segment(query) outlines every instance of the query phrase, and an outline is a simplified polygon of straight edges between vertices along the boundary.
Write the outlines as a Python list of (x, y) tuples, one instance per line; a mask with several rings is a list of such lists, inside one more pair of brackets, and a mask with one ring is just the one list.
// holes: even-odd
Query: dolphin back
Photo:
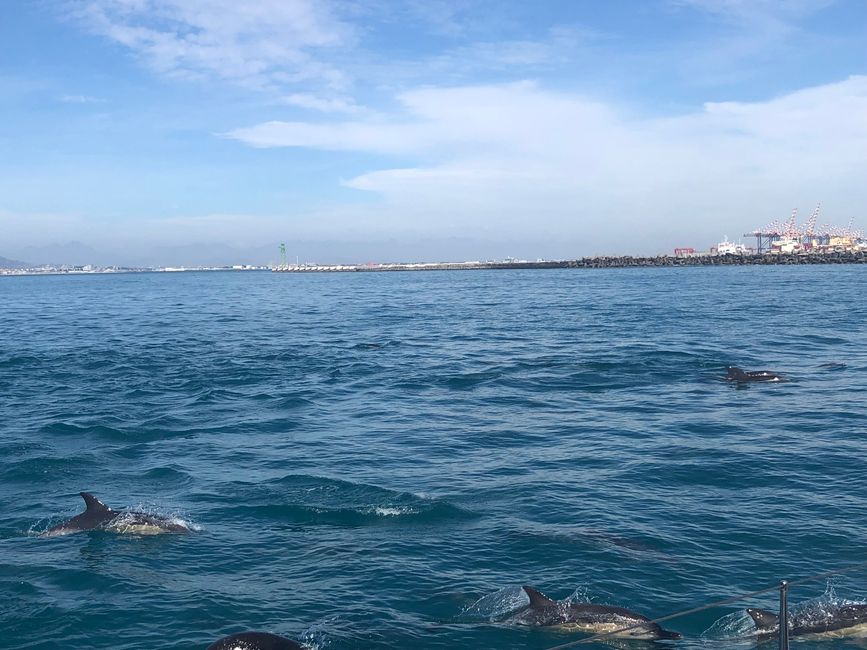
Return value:
[[(854, 603), (839, 606), (830, 610), (823, 610), (819, 612), (805, 612), (795, 617), (793, 635), (809, 634), (838, 633), (842, 636), (862, 636), (863, 632), (862, 628), (867, 622), (867, 604)], [(845, 633), (849, 629), (849, 634)]]
[(773, 382), (784, 381), (783, 377), (776, 373), (768, 370), (746, 371), (730, 365), (727, 369), (727, 378), (729, 381), (744, 382)]

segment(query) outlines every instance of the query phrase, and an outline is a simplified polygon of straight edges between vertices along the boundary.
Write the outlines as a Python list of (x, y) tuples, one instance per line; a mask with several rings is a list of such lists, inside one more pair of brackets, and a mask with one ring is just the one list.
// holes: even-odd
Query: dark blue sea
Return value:
[[(533, 585), (551, 597), (620, 605), (654, 618), (867, 559), (867, 267), (767, 267), (302, 274), (218, 272), (0, 278), (0, 647), (14, 649), (203, 649), (223, 634), (263, 629), (297, 639), (315, 649), (547, 649), (585, 636), (508, 624), (508, 613), (526, 603), (520, 585)], [(744, 606), (779, 607), (772, 593), (667, 622), (685, 640), (647, 645), (619, 642), (625, 648), (755, 648)], [(114, 509), (135, 509), (183, 520), (194, 532), (143, 537), (94, 530), (55, 538), (38, 534), (83, 510), (82, 489), (92, 492)], [(789, 602), (800, 608), (867, 599), (867, 568), (793, 587)], [(739, 386), (722, 379), (729, 364), (781, 372), (789, 381)], [(797, 642), (798, 649), (853, 647), (843, 640)]]

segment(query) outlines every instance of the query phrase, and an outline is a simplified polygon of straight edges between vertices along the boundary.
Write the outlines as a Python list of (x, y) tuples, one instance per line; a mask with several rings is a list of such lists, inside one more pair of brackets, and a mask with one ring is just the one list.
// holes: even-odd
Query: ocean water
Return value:
[[(514, 626), (500, 619), (523, 602), (519, 586), (532, 584), (550, 596), (620, 605), (656, 617), (867, 559), (867, 268), (813, 266), (342, 274), (196, 273), (0, 278), (0, 647), (38, 649), (202, 649), (222, 635), (255, 628), (289, 636), (320, 650), (403, 648), (546, 649), (583, 636)], [(94, 531), (47, 539), (38, 533), (82, 510), (81, 490), (91, 491), (114, 508), (135, 508), (182, 519), (196, 529), (190, 534), (141, 537)], [(753, 647), (744, 606), (778, 607), (774, 593), (668, 622), (685, 640), (656, 647), (705, 648)], [(866, 569), (792, 588), (790, 602), (842, 599), (866, 602)], [(722, 380), (726, 364), (782, 372), (790, 381), (739, 387)], [(799, 642), (798, 649), (853, 647), (834, 640)]]

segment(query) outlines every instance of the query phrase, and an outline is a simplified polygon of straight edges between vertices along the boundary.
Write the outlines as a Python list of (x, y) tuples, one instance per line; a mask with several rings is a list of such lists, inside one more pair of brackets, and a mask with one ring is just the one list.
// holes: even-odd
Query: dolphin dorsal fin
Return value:
[(727, 369), (727, 373), (728, 379), (735, 380), (745, 380), (749, 378), (748, 374), (740, 368), (733, 366), (728, 366)]
[(106, 512), (110, 511), (110, 508), (100, 501), (93, 495), (87, 492), (81, 492), (80, 495), (84, 500), (86, 504), (86, 510), (89, 512)]
[(765, 610), (749, 608), (746, 611), (753, 620), (758, 631), (774, 629), (779, 626), (779, 617), (773, 613)]
[(530, 586), (523, 586), (522, 588), (529, 598), (530, 600), (530, 606), (534, 608), (541, 607), (548, 607), (556, 605), (556, 602), (542, 594), (542, 593)]

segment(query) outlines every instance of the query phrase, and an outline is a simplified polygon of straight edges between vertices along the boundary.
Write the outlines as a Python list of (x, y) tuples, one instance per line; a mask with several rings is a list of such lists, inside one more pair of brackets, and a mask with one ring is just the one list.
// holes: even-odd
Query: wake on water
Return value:
[[(483, 596), (463, 609), (456, 619), (461, 622), (487, 622), (491, 623), (500, 621), (517, 611), (529, 605), (529, 598), (521, 585), (512, 585)], [(565, 604), (572, 603), (586, 603), (594, 602), (588, 589), (582, 586), (575, 589), (566, 599), (559, 601)]]

